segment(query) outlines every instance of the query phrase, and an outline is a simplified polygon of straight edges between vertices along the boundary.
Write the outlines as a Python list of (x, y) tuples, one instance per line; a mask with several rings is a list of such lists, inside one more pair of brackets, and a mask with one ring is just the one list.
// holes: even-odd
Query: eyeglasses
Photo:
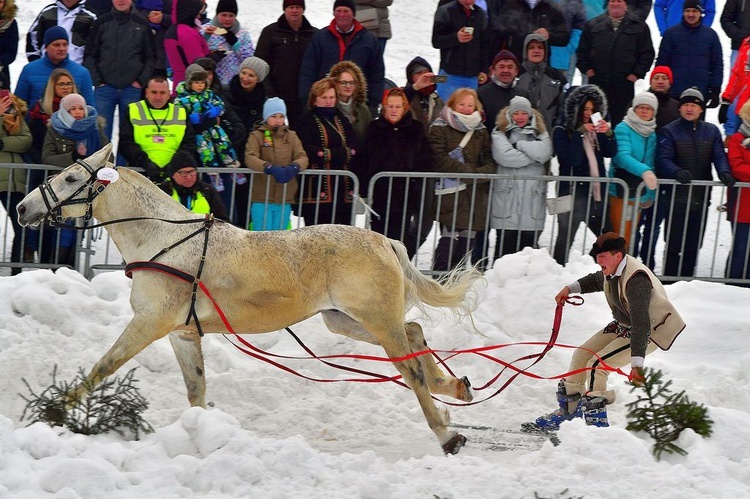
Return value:
[(356, 85), (356, 82), (354, 81), (344, 81), (340, 80), (339, 79), (338, 84), (345, 87), (352, 87)]
[(75, 84), (72, 82), (58, 82), (57, 81), (56, 86), (61, 87), (71, 87)]
[(176, 174), (182, 177), (196, 177), (197, 175), (197, 171), (195, 170), (191, 170), (187, 171), (177, 171)]

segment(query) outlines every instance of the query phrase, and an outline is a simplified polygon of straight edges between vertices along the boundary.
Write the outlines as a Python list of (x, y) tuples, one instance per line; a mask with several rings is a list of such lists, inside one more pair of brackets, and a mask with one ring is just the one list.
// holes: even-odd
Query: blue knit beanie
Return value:
[(69, 38), (67, 33), (65, 29), (60, 26), (54, 26), (45, 30), (44, 39), (44, 46), (47, 46), (56, 41), (62, 39), (68, 42)]
[(273, 97), (266, 100), (263, 107), (263, 111), (262, 115), (265, 122), (271, 116), (275, 114), (281, 114), (286, 116), (287, 110), (285, 102), (281, 99), (277, 97)]

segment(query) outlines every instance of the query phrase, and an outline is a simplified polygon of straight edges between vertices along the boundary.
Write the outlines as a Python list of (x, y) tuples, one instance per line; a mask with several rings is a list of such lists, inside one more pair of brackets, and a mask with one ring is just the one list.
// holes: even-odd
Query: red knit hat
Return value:
[(673, 83), (673, 77), (672, 70), (667, 66), (657, 66), (652, 70), (649, 82), (653, 79), (654, 75), (659, 74), (665, 74), (668, 78), (671, 86)]

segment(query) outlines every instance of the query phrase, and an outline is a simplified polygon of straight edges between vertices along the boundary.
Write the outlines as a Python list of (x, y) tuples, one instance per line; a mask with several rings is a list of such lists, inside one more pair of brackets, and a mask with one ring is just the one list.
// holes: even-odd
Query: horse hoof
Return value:
[(473, 400), (473, 395), (471, 389), (471, 384), (468, 378), (465, 376), (460, 379), (461, 382), (458, 399), (465, 402), (469, 402)]
[(463, 435), (457, 433), (449, 440), (442, 445), (443, 450), (446, 455), (450, 454), (454, 455), (458, 453), (460, 449), (464, 446), (467, 440)]

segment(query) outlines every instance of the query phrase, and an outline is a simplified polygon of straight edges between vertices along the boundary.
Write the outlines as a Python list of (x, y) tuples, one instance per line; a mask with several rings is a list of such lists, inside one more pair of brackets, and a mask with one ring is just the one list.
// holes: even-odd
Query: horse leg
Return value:
[[(468, 402), (473, 399), (468, 378), (464, 377), (460, 379), (450, 375), (447, 375), (438, 367), (432, 354), (425, 354), (418, 357), (423, 370), (426, 375), (426, 380), (431, 393), (449, 396), (463, 401)], [(429, 348), (425, 339), (421, 325), (415, 322), (408, 322), (404, 325), (411, 349), (414, 353), (425, 350)]]
[[(421, 407), (429, 427), (436, 435), (445, 453), (456, 454), (465, 443), (466, 438), (454, 431), (449, 429), (450, 417), (447, 409), (439, 410), (433, 401), (426, 382), (421, 362), (415, 358), (393, 363), (406, 383), (414, 392)], [(407, 356), (411, 353), (405, 333), (403, 322), (394, 333), (383, 335), (368, 327), (376, 337), (381, 338), (380, 342), (389, 358), (393, 359)]]
[(88, 392), (88, 387), (94, 388), (105, 378), (117, 371), (120, 367), (147, 346), (157, 339), (164, 336), (167, 332), (159, 333), (158, 325), (152, 319), (146, 318), (141, 315), (136, 315), (126, 327), (124, 331), (107, 352), (95, 365), (84, 381), (65, 395), (67, 409), (78, 403)]
[(201, 338), (197, 332), (186, 332), (174, 331), (169, 334), (169, 339), (181, 369), (187, 391), (187, 396), (191, 406), (196, 406), (205, 407), (205, 397), (206, 385), (204, 373), (204, 361), (201, 344)]

